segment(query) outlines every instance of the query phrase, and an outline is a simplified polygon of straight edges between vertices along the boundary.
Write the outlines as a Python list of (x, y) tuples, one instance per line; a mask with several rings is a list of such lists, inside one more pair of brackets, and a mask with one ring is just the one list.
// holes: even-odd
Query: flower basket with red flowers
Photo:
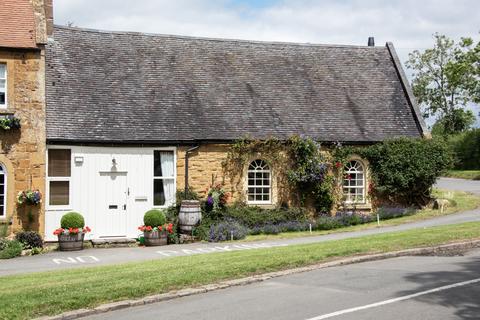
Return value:
[(168, 234), (173, 234), (173, 224), (169, 223), (167, 225), (165, 215), (162, 211), (155, 209), (146, 212), (144, 216), (144, 225), (137, 228), (143, 233), (144, 239), (144, 244), (147, 246), (155, 246), (166, 245), (168, 241)]
[(83, 245), (85, 234), (92, 231), (89, 227), (85, 225), (83, 216), (81, 214), (74, 212), (69, 212), (64, 215), (61, 220), (61, 227), (56, 230), (52, 233), (58, 237), (59, 247), (60, 251), (75, 251), (83, 249)]

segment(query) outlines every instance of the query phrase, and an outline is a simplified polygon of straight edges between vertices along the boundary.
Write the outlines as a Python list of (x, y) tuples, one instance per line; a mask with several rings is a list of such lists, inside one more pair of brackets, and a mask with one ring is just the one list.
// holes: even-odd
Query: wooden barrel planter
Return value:
[(179, 215), (179, 223), (180, 233), (185, 234), (191, 235), (192, 233), (193, 227), (197, 225), (201, 220), (202, 216), (201, 215), (201, 211), (200, 202), (196, 200), (184, 200), (181, 204)]
[(160, 231), (156, 230), (157, 231), (145, 232), (144, 233), (144, 240), (145, 246), (158, 246), (167, 245), (167, 231), (165, 230)]
[(81, 232), (77, 233), (79, 234), (64, 234), (58, 235), (58, 239), (59, 247), (60, 251), (76, 251), (83, 250), (84, 240), (85, 233)]

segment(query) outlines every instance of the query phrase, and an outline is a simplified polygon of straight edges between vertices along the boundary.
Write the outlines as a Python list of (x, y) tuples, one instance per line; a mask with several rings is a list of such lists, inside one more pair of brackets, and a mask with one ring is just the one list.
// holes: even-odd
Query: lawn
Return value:
[[(380, 221), (380, 227), (385, 227), (425, 220), (437, 217), (474, 209), (480, 206), (480, 197), (467, 192), (455, 191), (451, 191), (435, 189), (433, 192), (434, 197), (448, 199), (452, 202), (453, 206), (450, 207), (443, 211), (426, 208), (418, 211), (413, 215), (392, 219)], [(357, 231), (375, 228), (378, 228), (377, 221), (369, 223), (330, 230), (321, 230), (309, 232), (287, 232), (274, 235), (258, 234), (260, 235), (249, 235), (244, 241), (258, 241), (295, 238), (299, 237), (314, 236), (343, 232), (348, 232)]]
[(445, 177), (458, 178), (462, 179), (475, 180), (480, 180), (480, 170), (449, 170), (445, 175)]
[(74, 309), (93, 307), (103, 303), (141, 297), (187, 287), (192, 287), (219, 281), (307, 265), (353, 255), (385, 252), (425, 246), (442, 244), (455, 241), (480, 238), (480, 222), (471, 223), (414, 230), (335, 241), (275, 248), (168, 258), (137, 263), (66, 270), (14, 276), (0, 277), (1, 288), (0, 293), (0, 319), (25, 319), (46, 315), (51, 315)]

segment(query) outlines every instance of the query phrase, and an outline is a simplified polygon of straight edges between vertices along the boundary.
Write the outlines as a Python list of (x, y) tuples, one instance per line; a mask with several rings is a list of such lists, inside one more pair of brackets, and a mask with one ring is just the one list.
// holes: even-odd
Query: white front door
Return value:
[(96, 202), (101, 206), (98, 209), (96, 218), (99, 237), (125, 237), (127, 234), (127, 213), (129, 208), (127, 206), (128, 195), (127, 178), (127, 172), (113, 172), (100, 172), (99, 187), (98, 185), (99, 194), (97, 194), (98, 200)]

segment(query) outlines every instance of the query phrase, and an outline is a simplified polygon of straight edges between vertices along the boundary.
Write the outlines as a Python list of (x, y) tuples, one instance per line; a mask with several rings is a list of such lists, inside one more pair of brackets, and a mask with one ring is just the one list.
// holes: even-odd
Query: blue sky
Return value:
[[(365, 45), (369, 36), (374, 36), (377, 45), (383, 45), (388, 41), (393, 42), (403, 63), (408, 57), (408, 53), (416, 49), (421, 50), (433, 46), (432, 34), (438, 32), (455, 39), (465, 36), (473, 37), (478, 40), (480, 29), (480, 0), (408, 0), (396, 1), (374, 0), (208, 0), (54, 0), (54, 23), (62, 25), (72, 22), (75, 26), (110, 30), (133, 31), (156, 33), (256, 40)], [(473, 106), (477, 114), (480, 110), (477, 106)]]

